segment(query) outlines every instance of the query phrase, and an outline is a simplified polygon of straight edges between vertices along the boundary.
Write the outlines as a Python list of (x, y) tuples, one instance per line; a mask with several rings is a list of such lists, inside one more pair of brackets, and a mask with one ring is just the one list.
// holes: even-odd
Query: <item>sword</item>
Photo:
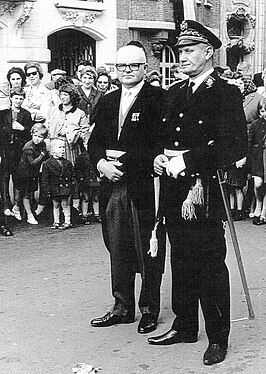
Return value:
[(240, 274), (245, 296), (247, 302), (249, 317), (249, 319), (255, 319), (255, 317), (252, 305), (248, 287), (246, 278), (240, 250), (236, 233), (234, 223), (232, 217), (227, 194), (225, 187), (225, 183), (222, 169), (218, 169), (217, 172), (218, 179), (222, 197), (226, 213), (231, 236), (233, 245)]

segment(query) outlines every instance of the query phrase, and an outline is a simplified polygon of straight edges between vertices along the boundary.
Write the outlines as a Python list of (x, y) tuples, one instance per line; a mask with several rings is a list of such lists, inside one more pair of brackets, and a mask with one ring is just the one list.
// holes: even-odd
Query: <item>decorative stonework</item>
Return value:
[(213, 6), (214, 5), (207, 0), (196, 0), (196, 4), (198, 5), (202, 5), (202, 3), (205, 7), (209, 8), (212, 8)]
[(253, 16), (251, 16), (245, 7), (241, 5), (237, 8), (231, 13), (227, 14), (226, 20), (227, 28), (226, 49), (237, 50), (243, 54), (248, 54), (252, 52), (255, 48), (255, 32), (255, 28), (256, 18)]
[(239, 21), (249, 21), (253, 28), (255, 28), (256, 19), (255, 17), (250, 15), (244, 7), (239, 7), (233, 12), (227, 15), (227, 20), (226, 18), (227, 23), (231, 18), (234, 18)]
[(1, 1), (0, 4), (0, 18), (3, 14), (7, 13), (12, 14), (13, 10), (20, 4), (18, 3), (12, 3), (8, 1)]
[(154, 56), (159, 58), (160, 56), (161, 58), (161, 54), (164, 47), (163, 43), (160, 41), (155, 41), (153, 42), (152, 42), (151, 46)]
[(85, 11), (85, 12), (77, 10), (60, 9), (60, 12), (62, 16), (65, 21), (70, 22), (76, 27), (81, 27), (88, 23), (90, 24), (94, 22), (95, 18), (101, 14), (99, 12)]
[(16, 22), (16, 28), (19, 29), (20, 29), (25, 22), (29, 19), (32, 13), (34, 5), (34, 2), (30, 1), (25, 1), (23, 5), (23, 10), (20, 16)]

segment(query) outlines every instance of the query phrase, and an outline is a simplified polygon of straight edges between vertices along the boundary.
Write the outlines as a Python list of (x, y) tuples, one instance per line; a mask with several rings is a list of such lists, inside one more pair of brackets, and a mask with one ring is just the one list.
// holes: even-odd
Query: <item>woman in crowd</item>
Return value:
[(26, 93), (26, 97), (23, 104), (24, 108), (30, 111), (32, 118), (33, 122), (40, 122), (44, 123), (46, 121), (49, 111), (51, 107), (51, 91), (45, 87), (42, 83), (43, 73), (42, 69), (39, 63), (35, 62), (30, 62), (25, 65), (24, 70), (26, 75), (28, 79), (29, 86), (25, 88)]
[(96, 86), (98, 91), (105, 95), (106, 94), (114, 90), (116, 88), (112, 85), (112, 81), (110, 75), (106, 72), (99, 72), (96, 81)]
[(80, 146), (78, 140), (81, 139), (85, 145), (88, 139), (89, 127), (89, 123), (84, 111), (77, 107), (80, 99), (80, 98), (76, 88), (73, 84), (68, 83), (60, 87), (59, 92), (61, 103), (58, 107), (52, 107), (51, 114), (49, 117), (49, 121), (48, 125), (50, 138), (63, 138), (65, 141), (65, 157), (74, 165), (76, 157), (81, 153)]
[(98, 91), (95, 87), (97, 75), (95, 68), (91, 66), (85, 66), (80, 73), (81, 81), (81, 85), (77, 88), (80, 95), (81, 99), (78, 105), (79, 108), (84, 111), (89, 120), (90, 124), (93, 124), (96, 112), (95, 110), (98, 101), (102, 95), (102, 93)]
[(20, 87), (25, 87), (26, 83), (26, 76), (23, 70), (19, 67), (13, 67), (8, 71), (7, 75), (7, 79), (11, 88)]
[(59, 91), (60, 87), (68, 83), (74, 84), (73, 83), (73, 81), (71, 77), (66, 76), (62, 76), (56, 80), (54, 84), (55, 88), (51, 90), (51, 94), (52, 106), (57, 107), (61, 104), (61, 101)]
[[(235, 221), (239, 221), (243, 219), (243, 210), (244, 198), (243, 189), (246, 184), (247, 178), (247, 172), (245, 164), (246, 164), (246, 158), (242, 159), (243, 160), (238, 161), (226, 172), (225, 177), (228, 187), (230, 200), (230, 204), (233, 218)], [(240, 90), (242, 94), (243, 100), (243, 104), (245, 99), (244, 91), (245, 87), (244, 82), (244, 78), (242, 74), (236, 71), (231, 78), (230, 83), (236, 85)], [(237, 126), (237, 122), (235, 125)]]
[[(80, 142), (82, 142), (86, 147), (89, 135), (89, 121), (84, 111), (78, 108), (80, 97), (76, 87), (72, 84), (69, 83), (60, 87), (59, 92), (60, 99), (62, 103), (57, 107), (52, 108), (48, 126), (49, 128), (49, 134), (50, 138), (61, 138), (65, 140), (65, 158), (72, 162), (73, 166), (74, 166), (76, 158), (81, 152)], [(79, 204), (78, 187), (76, 183), (75, 192), (73, 198), (73, 206), (77, 211), (79, 208)]]
[(251, 174), (254, 179), (254, 188), (256, 200), (256, 208), (254, 212), (253, 224), (257, 225), (261, 225), (266, 223), (266, 197), (265, 193), (266, 179), (266, 98), (263, 96), (259, 103), (259, 118), (252, 123), (250, 129), (248, 136), (249, 144), (249, 151), (248, 164), (251, 169)]
[[(262, 97), (263, 96), (257, 93), (257, 88), (252, 80), (251, 76), (243, 76), (242, 79), (244, 83), (244, 100), (243, 105), (246, 118), (248, 132), (250, 131), (251, 123), (259, 118), (259, 103)], [(248, 213), (249, 217), (253, 218), (254, 216), (255, 203), (254, 184), (254, 178), (251, 178), (249, 173), (248, 175), (246, 195), (244, 201), (244, 211)], [(256, 225), (261, 222), (256, 219), (252, 222)]]

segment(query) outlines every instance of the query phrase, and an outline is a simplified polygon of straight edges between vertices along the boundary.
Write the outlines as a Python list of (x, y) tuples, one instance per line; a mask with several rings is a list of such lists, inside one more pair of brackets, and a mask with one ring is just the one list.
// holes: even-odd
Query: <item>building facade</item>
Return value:
[(14, 66), (23, 67), (27, 61), (37, 61), (41, 63), (45, 73), (45, 80), (49, 79), (48, 72), (55, 68), (65, 69), (69, 75), (73, 75), (77, 63), (81, 60), (88, 60), (95, 66), (106, 65), (114, 75), (114, 66), (116, 49), (131, 40), (138, 40), (142, 42), (147, 52), (150, 71), (155, 69), (161, 71), (165, 85), (170, 84), (170, 67), (179, 59), (174, 47), (178, 33), (180, 23), (184, 18), (197, 20), (207, 26), (223, 40), (223, 47), (215, 54), (215, 64), (222, 66), (230, 66), (233, 70), (239, 61), (247, 61), (251, 64), (253, 73), (261, 71), (266, 65), (266, 57), (264, 51), (264, 46), (266, 42), (266, 5), (265, 0), (108, 0), (10, 0), (0, 2), (0, 79), (4, 78), (8, 69)]

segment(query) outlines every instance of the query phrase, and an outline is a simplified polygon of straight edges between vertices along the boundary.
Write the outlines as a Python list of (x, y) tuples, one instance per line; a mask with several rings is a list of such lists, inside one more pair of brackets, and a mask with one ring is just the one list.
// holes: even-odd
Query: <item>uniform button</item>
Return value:
[(67, 187), (68, 187), (68, 184), (64, 185)]
[(180, 173), (180, 176), (184, 177), (185, 176), (185, 172), (184, 171)]
[(204, 122), (201, 120), (199, 120), (198, 123), (201, 124)]
[(185, 115), (182, 113), (180, 113), (179, 116), (181, 118)]
[(162, 121), (165, 122), (166, 120), (166, 118), (163, 118)]
[(181, 128), (180, 127), (176, 127), (176, 131), (179, 132), (180, 132)]
[(177, 141), (173, 144), (177, 147), (179, 144), (179, 142)]
[(62, 183), (61, 185), (60, 183), (60, 187), (63, 187)]
[(191, 177), (195, 177), (195, 174), (191, 174)]
[(216, 176), (212, 176), (213, 179), (216, 179)]
[(196, 173), (196, 176), (199, 176), (199, 173)]

